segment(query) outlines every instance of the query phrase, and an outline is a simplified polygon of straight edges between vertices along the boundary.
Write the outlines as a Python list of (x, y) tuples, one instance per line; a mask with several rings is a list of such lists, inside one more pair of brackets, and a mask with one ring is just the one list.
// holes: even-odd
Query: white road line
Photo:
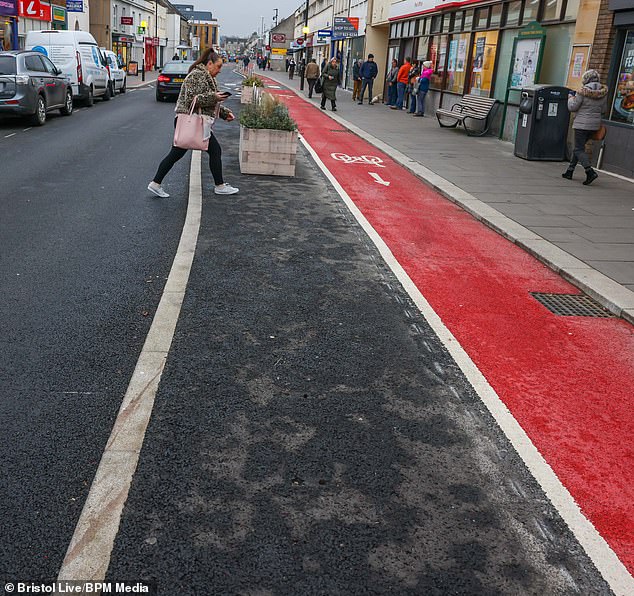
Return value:
[(24, 132), (28, 131), (32, 129), (32, 127), (28, 127), (28, 128), (23, 129), (23, 133)]
[(138, 462), (146, 430), (152, 411), (156, 394), (174, 334), (194, 256), (200, 224), (202, 207), (201, 154), (195, 150), (191, 162), (189, 200), (186, 218), (177, 252), (158, 308), (115, 422), (58, 576), (58, 581), (102, 581), (107, 571), (122, 512)]
[(5, 135), (4, 139), (5, 138), (9, 138), (16, 135), (18, 133), (12, 133), (8, 135)]
[(516, 451), (613, 591), (618, 596), (631, 596), (634, 592), (634, 578), (589, 520), (582, 513), (571, 495), (539, 452), (523, 429), (453, 335), (447, 328), (397, 260), (388, 247), (305, 139), (300, 135), (300, 140), (337, 191), (352, 214), (374, 243), (385, 261), (419, 309), (435, 333), (447, 349)]

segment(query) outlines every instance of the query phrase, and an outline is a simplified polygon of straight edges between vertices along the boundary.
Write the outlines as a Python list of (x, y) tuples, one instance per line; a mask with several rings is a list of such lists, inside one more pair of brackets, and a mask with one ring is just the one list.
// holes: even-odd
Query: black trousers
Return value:
[(373, 79), (363, 79), (361, 93), (358, 99), (362, 103), (364, 97), (366, 88), (368, 88), (369, 94), (368, 100), (371, 104), (373, 97), (372, 92), (373, 94)]
[(576, 167), (577, 163), (581, 163), (582, 166), (587, 169), (591, 166), (589, 155), (585, 152), (585, 146), (595, 131), (575, 129), (574, 132), (574, 149), (572, 158), (570, 164), (570, 169)]
[(308, 83), (309, 88), (309, 92), (308, 97), (311, 98), (312, 98), (313, 93), (314, 89), (317, 79), (306, 79)]
[[(215, 184), (220, 186), (224, 183), (223, 178), (221, 157), (222, 153), (220, 145), (212, 132), (207, 150), (209, 157), (209, 165)], [(188, 150), (172, 146), (171, 150), (168, 154), (161, 162), (153, 180), (156, 184), (161, 184), (164, 178), (174, 165), (178, 161), (186, 154)]]
[[(324, 108), (325, 108), (326, 102), (326, 96), (322, 94), (321, 101), (321, 107)], [(330, 100), (332, 109), (335, 109), (336, 107), (336, 100)]]

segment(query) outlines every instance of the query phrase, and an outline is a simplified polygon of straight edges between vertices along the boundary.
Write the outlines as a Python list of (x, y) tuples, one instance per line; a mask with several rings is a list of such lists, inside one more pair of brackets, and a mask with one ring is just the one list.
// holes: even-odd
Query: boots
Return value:
[(590, 185), (594, 180), (598, 178), (598, 174), (590, 167), (585, 169), (586, 176), (586, 180), (583, 183), (583, 185)]
[(569, 180), (572, 180), (575, 167), (573, 166), (569, 166), (567, 170), (562, 174), (562, 177)]

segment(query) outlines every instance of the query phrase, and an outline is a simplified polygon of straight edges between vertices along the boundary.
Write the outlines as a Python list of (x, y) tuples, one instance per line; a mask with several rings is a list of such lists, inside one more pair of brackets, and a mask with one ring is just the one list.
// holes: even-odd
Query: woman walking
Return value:
[(336, 111), (336, 89), (340, 82), (340, 75), (337, 58), (333, 57), (325, 68), (322, 74), (323, 84), (321, 103), (321, 109), (325, 110), (326, 100), (330, 99), (332, 111)]
[[(196, 106), (201, 108), (201, 113), (214, 118), (217, 112), (219, 117), (229, 122), (235, 119), (234, 113), (220, 104), (229, 96), (224, 93), (220, 93), (215, 78), (222, 68), (223, 62), (222, 58), (209, 47), (191, 66), (182, 86), (177, 102), (176, 109), (176, 114), (188, 114), (192, 103), (196, 97)], [(228, 195), (236, 193), (240, 190), (225, 183), (223, 177), (221, 155), (221, 148), (212, 131), (207, 151), (209, 155), (209, 166), (215, 183), (214, 194)], [(161, 184), (164, 178), (174, 165), (178, 161), (186, 154), (187, 150), (173, 146), (170, 151), (160, 164), (152, 182), (148, 186), (148, 190), (160, 197), (166, 198), (170, 195), (162, 188)]]
[(567, 179), (572, 179), (575, 168), (578, 162), (585, 168), (586, 179), (582, 184), (589, 185), (599, 176), (590, 165), (590, 158), (585, 149), (586, 144), (601, 127), (602, 114), (606, 113), (608, 88), (600, 83), (599, 73), (595, 70), (587, 70), (582, 77), (582, 88), (575, 93), (571, 91), (568, 100), (569, 111), (576, 114), (573, 124), (574, 136), (574, 152), (569, 167), (561, 176)]

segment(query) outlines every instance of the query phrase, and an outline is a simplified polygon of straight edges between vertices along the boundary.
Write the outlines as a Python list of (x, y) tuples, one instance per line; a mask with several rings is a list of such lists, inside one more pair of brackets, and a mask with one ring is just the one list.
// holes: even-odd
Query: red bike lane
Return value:
[(578, 290), (516, 245), (503, 238), (431, 188), (385, 154), (291, 92), (277, 88), (271, 80), (269, 91), (282, 96), (298, 126), (302, 135), (390, 249), (394, 256), (500, 397), (591, 522), (630, 571), (634, 570), (634, 327), (620, 319), (554, 315), (537, 301), (530, 292), (579, 294)]

